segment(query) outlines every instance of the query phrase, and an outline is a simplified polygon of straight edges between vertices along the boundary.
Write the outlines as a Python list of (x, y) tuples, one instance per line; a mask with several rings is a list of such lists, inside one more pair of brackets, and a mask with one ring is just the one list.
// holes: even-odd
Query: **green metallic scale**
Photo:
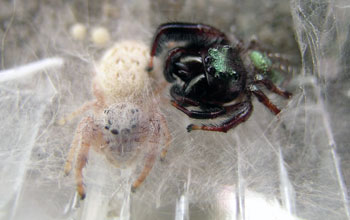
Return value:
[(237, 72), (231, 68), (228, 64), (228, 59), (227, 59), (230, 47), (223, 47), (218, 49), (216, 48), (209, 48), (208, 53), (209, 55), (212, 59), (212, 65), (215, 70), (215, 72), (214, 77), (219, 78), (225, 77), (230, 78), (237, 78)]

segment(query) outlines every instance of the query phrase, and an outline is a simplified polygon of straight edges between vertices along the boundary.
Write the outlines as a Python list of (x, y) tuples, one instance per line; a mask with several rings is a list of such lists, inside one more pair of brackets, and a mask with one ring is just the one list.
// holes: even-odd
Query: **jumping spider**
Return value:
[[(135, 98), (131, 93), (129, 97), (110, 97), (114, 93), (106, 93), (102, 88), (97, 75), (93, 81), (93, 93), (97, 100), (86, 103), (79, 109), (59, 121), (61, 125), (75, 117), (89, 110), (93, 110), (91, 114), (82, 119), (76, 130), (64, 168), (64, 172), (68, 175), (72, 169), (72, 164), (75, 159), (75, 175), (78, 195), (84, 200), (86, 194), (83, 182), (83, 169), (87, 163), (89, 151), (91, 147), (97, 152), (103, 154), (110, 163), (118, 167), (123, 167), (127, 166), (137, 158), (140, 154), (144, 156), (144, 165), (143, 169), (136, 180), (132, 184), (131, 191), (135, 191), (143, 182), (148, 175), (152, 168), (158, 153), (158, 147), (161, 143), (165, 145), (161, 152), (160, 158), (164, 159), (170, 144), (171, 137), (164, 117), (160, 111), (156, 102), (155, 98), (149, 97), (151, 94), (142, 93), (146, 95), (139, 99)], [(117, 48), (124, 47), (132, 47), (136, 45), (128, 43), (120, 43)], [(111, 58), (118, 60), (123, 59), (130, 65), (134, 64), (126, 58), (117, 56)], [(124, 76), (133, 77), (133, 74), (141, 74), (137, 70), (129, 74), (126, 68)], [(137, 62), (144, 58), (140, 52), (139, 56), (130, 56)], [(148, 88), (149, 84), (145, 82), (145, 92)], [(117, 53), (108, 53), (113, 56)], [(110, 57), (107, 57), (107, 61), (110, 62)], [(115, 102), (116, 98), (121, 101)], [(145, 67), (140, 67), (140, 69), (145, 69)], [(131, 87), (135, 85), (127, 85)], [(136, 89), (132, 92), (136, 93)], [(115, 72), (115, 69), (110, 70)], [(141, 93), (144, 90), (140, 89)], [(119, 84), (114, 86), (121, 86)]]
[[(273, 71), (271, 60), (265, 54), (255, 50), (251, 50), (252, 45), (244, 50), (241, 42), (235, 46), (231, 46), (231, 42), (225, 34), (216, 28), (203, 24), (181, 23), (166, 23), (159, 26), (155, 34), (150, 53), (151, 57), (148, 70), (152, 70), (154, 57), (160, 55), (168, 42), (182, 42), (182, 46), (175, 47), (169, 50), (167, 58), (165, 59), (164, 76), (167, 81), (171, 83), (178, 82), (171, 87), (170, 92), (173, 99), (171, 102), (173, 106), (185, 113), (188, 117), (199, 119), (208, 119), (230, 114), (229, 118), (218, 125), (197, 125), (189, 124), (186, 131), (201, 130), (226, 132), (230, 129), (247, 120), (251, 115), (253, 108), (251, 98), (252, 93), (255, 97), (276, 115), (281, 112), (257, 86), (262, 85), (272, 92), (288, 99), (293, 95), (290, 92), (284, 91), (276, 87), (273, 82), (264, 77)], [(250, 52), (250, 63), (248, 67), (244, 62), (247, 52)], [(199, 110), (191, 110), (187, 108), (189, 105)], [(235, 100), (237, 103), (230, 103)]]

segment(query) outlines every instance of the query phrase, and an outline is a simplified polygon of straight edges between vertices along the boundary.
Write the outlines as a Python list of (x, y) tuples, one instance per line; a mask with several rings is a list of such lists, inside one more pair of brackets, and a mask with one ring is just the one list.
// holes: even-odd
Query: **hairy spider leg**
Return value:
[[(82, 200), (85, 198), (85, 190), (83, 182), (83, 169), (87, 162), (89, 151), (91, 146), (98, 146), (106, 144), (103, 138), (102, 132), (98, 129), (98, 125), (96, 125), (92, 117), (85, 117), (79, 124), (77, 129), (75, 138), (73, 142), (73, 145), (69, 153), (67, 161), (65, 167), (65, 171), (67, 175), (71, 168), (71, 164), (75, 154), (77, 146), (80, 146), (78, 153), (76, 159), (75, 172), (75, 176), (77, 188), (77, 191)], [(80, 141), (80, 145), (79, 144)]]
[[(150, 145), (151, 145), (150, 149), (147, 153), (145, 157), (145, 163), (144, 167), (142, 171), (138, 177), (134, 182), (132, 185), (131, 190), (133, 192), (135, 192), (137, 188), (141, 185), (149, 174), (154, 164), (156, 158), (157, 152), (157, 146), (159, 145), (160, 133), (161, 131), (165, 133), (166, 139), (165, 147), (162, 150), (160, 160), (164, 160), (165, 157), (169, 147), (170, 147), (171, 137), (166, 121), (164, 117), (161, 113), (155, 113), (155, 118), (157, 119), (152, 119), (148, 122), (152, 125), (147, 125), (155, 128), (154, 132), (149, 139), (146, 137), (149, 135), (146, 135), (141, 139), (148, 139)], [(140, 139), (141, 143), (145, 141)]]
[(184, 42), (188, 43), (193, 44), (193, 43), (199, 46), (209, 47), (213, 44), (230, 44), (230, 43), (227, 37), (224, 33), (217, 29), (208, 25), (175, 22), (173, 23), (166, 23), (160, 26), (157, 30), (152, 44), (150, 62), (148, 68), (150, 72), (153, 68), (153, 58), (161, 53), (166, 43), (170, 41), (180, 42)]
[[(190, 69), (189, 68), (185, 63), (202, 63), (201, 61), (201, 57), (199, 55), (197, 51), (194, 51), (189, 48), (179, 47), (175, 47), (169, 51), (168, 55), (165, 61), (164, 74), (165, 79), (169, 82), (173, 82), (177, 79), (173, 76), (173, 73), (178, 73), (174, 75), (176, 75), (185, 81), (185, 78), (191, 75), (190, 73)], [(182, 57), (192, 57), (192, 59), (187, 59), (189, 60), (184, 62), (179, 62)]]
[(75, 171), (75, 175), (77, 187), (77, 191), (79, 195), (82, 200), (84, 199), (86, 195), (83, 180), (83, 169), (87, 163), (89, 151), (91, 144), (85, 141), (82, 141), (81, 146), (79, 152), (77, 156)]
[(185, 97), (181, 94), (179, 93), (180, 89), (179, 85), (176, 85), (176, 84), (172, 86), (170, 90), (170, 94), (172, 97), (177, 103), (181, 103), (182, 106), (188, 105), (195, 106), (199, 106), (200, 104), (199, 102), (190, 98)]
[(232, 117), (218, 125), (200, 125), (202, 126), (191, 124), (187, 126), (187, 131), (190, 132), (193, 130), (202, 130), (211, 131), (226, 132), (232, 128), (247, 120), (250, 116), (253, 110), (253, 107), (251, 101), (250, 100), (246, 101), (229, 106), (226, 106), (227, 110), (232, 111), (234, 112)]
[(170, 134), (169, 130), (165, 117), (161, 114), (159, 114), (160, 119), (161, 129), (166, 137), (165, 147), (163, 148), (161, 152), (160, 159), (162, 161), (164, 161), (166, 155), (170, 146), (170, 145), (172, 138), (171, 134)]
[(165, 62), (164, 73), (165, 79), (169, 82), (173, 82), (177, 79), (173, 76), (174, 69), (172, 64), (175, 63), (175, 60), (179, 59), (184, 52), (185, 52), (185, 48), (177, 47), (169, 51), (169, 53)]
[(65, 175), (68, 175), (70, 172), (72, 168), (72, 164), (74, 159), (77, 148), (79, 147), (79, 143), (81, 139), (81, 134), (83, 123), (79, 123), (79, 124), (75, 132), (73, 140), (71, 144), (69, 153), (68, 154), (64, 168), (64, 171)]
[(93, 93), (96, 98), (96, 100), (88, 102), (83, 105), (75, 111), (64, 117), (59, 120), (58, 123), (59, 125), (63, 125), (72, 120), (76, 117), (91, 109), (94, 109), (95, 112), (97, 112), (102, 108), (105, 106), (105, 99), (102, 91), (96, 81), (94, 81), (92, 85)]
[(146, 177), (147, 177), (153, 166), (156, 158), (156, 147), (154, 143), (149, 143), (153, 145), (151, 151), (147, 153), (147, 154), (145, 157), (145, 164), (143, 169), (141, 173), (137, 179), (136, 179), (132, 185), (131, 190), (133, 192), (135, 192), (138, 187), (143, 183)]
[(96, 105), (96, 101), (95, 100), (86, 103), (73, 112), (72, 112), (59, 120), (58, 123), (59, 125), (63, 125), (72, 120), (76, 117), (91, 109)]
[(182, 105), (182, 104), (177, 102), (177, 101), (172, 100), (171, 103), (172, 105), (184, 113), (191, 118), (200, 119), (210, 119), (215, 118), (222, 115), (226, 113), (226, 109), (224, 107), (220, 106), (215, 106), (215, 108), (213, 107), (207, 110), (198, 111), (194, 110), (189, 110)]

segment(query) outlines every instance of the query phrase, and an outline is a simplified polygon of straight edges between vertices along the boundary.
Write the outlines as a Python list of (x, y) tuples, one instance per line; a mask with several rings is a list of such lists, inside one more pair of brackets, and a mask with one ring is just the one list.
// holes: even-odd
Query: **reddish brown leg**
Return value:
[(174, 98), (175, 102), (180, 103), (182, 104), (180, 105), (188, 105), (195, 106), (199, 106), (199, 102), (196, 101), (185, 97), (178, 93), (180, 89), (178, 85), (175, 85), (171, 87), (170, 91), (170, 95)]
[(226, 132), (232, 128), (247, 120), (250, 116), (252, 112), (253, 108), (251, 101), (250, 100), (248, 101), (242, 102), (228, 107), (230, 111), (234, 111), (233, 116), (219, 125), (202, 125), (200, 126), (191, 124), (187, 127), (187, 131), (189, 132), (193, 130), (202, 130), (211, 131)]
[(255, 89), (251, 91), (258, 99), (261, 103), (262, 103), (268, 108), (275, 114), (278, 115), (281, 110), (272, 103), (271, 103), (269, 99), (263, 92), (256, 88), (257, 89)]
[(264, 79), (256, 81), (253, 83), (258, 84), (263, 84), (266, 88), (272, 92), (273, 92), (285, 98), (289, 99), (292, 95), (292, 93), (280, 89), (273, 84), (273, 82), (267, 79)]
[(186, 109), (183, 105), (173, 100), (171, 102), (172, 105), (184, 113), (191, 118), (202, 119), (216, 118), (217, 117), (226, 113), (226, 112), (225, 108), (218, 106), (215, 109), (213, 108), (209, 110), (205, 111), (198, 111), (190, 110)]

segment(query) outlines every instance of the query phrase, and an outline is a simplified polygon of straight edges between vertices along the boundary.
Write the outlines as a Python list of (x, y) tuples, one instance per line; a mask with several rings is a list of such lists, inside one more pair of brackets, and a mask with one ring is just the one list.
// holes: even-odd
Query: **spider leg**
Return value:
[(68, 175), (70, 172), (72, 168), (72, 163), (74, 159), (76, 151), (79, 146), (79, 143), (81, 139), (81, 128), (83, 125), (82, 121), (78, 126), (75, 133), (72, 143), (70, 147), (70, 150), (68, 154), (64, 168), (64, 171), (65, 175)]
[(214, 43), (218, 43), (229, 44), (229, 41), (226, 35), (219, 30), (215, 28), (208, 25), (187, 23), (173, 22), (175, 23), (166, 23), (159, 26), (154, 37), (151, 49), (151, 57), (148, 69), (150, 72), (153, 68), (153, 57), (158, 55), (161, 53), (167, 42), (172, 41), (178, 42), (185, 41), (186, 43), (190, 43), (194, 42), (199, 45), (210, 45)]
[(105, 106), (105, 99), (102, 91), (96, 81), (94, 81), (92, 87), (93, 93), (96, 98), (96, 100), (88, 102), (83, 105), (75, 111), (66, 116), (59, 119), (57, 123), (60, 125), (63, 125), (72, 120), (76, 117), (91, 109), (94, 109), (95, 112), (99, 111), (101, 109)]
[(165, 79), (169, 82), (173, 82), (177, 79), (173, 76), (174, 71), (174, 67), (172, 64), (176, 62), (176, 60), (178, 60), (185, 51), (185, 48), (178, 47), (169, 51), (168, 57), (167, 58), (165, 62), (164, 73)]
[(161, 152), (160, 159), (162, 161), (164, 160), (170, 146), (171, 141), (172, 137), (169, 131), (169, 129), (166, 120), (162, 114), (159, 114), (160, 117), (161, 129), (163, 131), (166, 138), (165, 146), (162, 150)]
[(153, 166), (156, 158), (156, 147), (154, 146), (152, 146), (151, 152), (148, 152), (145, 158), (145, 164), (143, 169), (141, 173), (137, 179), (136, 179), (132, 185), (131, 190), (133, 192), (135, 192), (138, 187), (143, 183), (146, 177), (147, 177)]
[(80, 195), (81, 199), (85, 199), (85, 191), (83, 181), (83, 169), (87, 162), (89, 151), (91, 146), (99, 146), (105, 144), (102, 133), (98, 129), (98, 125), (96, 125), (92, 117), (85, 117), (80, 123), (77, 130), (76, 134), (77, 134), (73, 141), (71, 150), (70, 150), (66, 164), (65, 169), (65, 173), (69, 173), (71, 166), (72, 161), (74, 157), (74, 153), (79, 145), (80, 140), (80, 147), (76, 159), (75, 172), (75, 176), (78, 194)]
[(184, 113), (191, 118), (202, 119), (204, 119), (215, 118), (226, 113), (226, 109), (224, 107), (218, 106), (213, 107), (207, 110), (198, 111), (192, 110), (188, 110), (188, 109), (184, 107), (184, 105), (176, 101), (172, 100), (171, 103), (172, 105)]
[(285, 98), (289, 99), (292, 95), (293, 94), (287, 91), (282, 90), (276, 86), (274, 84), (271, 80), (265, 79), (260, 79), (262, 80), (258, 80), (254, 81), (254, 84), (263, 84), (266, 88), (272, 92), (277, 94)]
[(245, 121), (249, 118), (252, 112), (253, 108), (252, 104), (250, 100), (249, 100), (247, 101), (246, 101), (229, 106), (223, 107), (226, 108), (228, 112), (229, 111), (234, 111), (233, 116), (219, 125), (200, 125), (202, 126), (191, 124), (187, 126), (187, 131), (190, 132), (193, 130), (202, 130), (211, 131), (226, 132), (232, 128)]
[(173, 85), (170, 90), (170, 94), (174, 100), (178, 103), (183, 103), (180, 105), (185, 105), (198, 106), (200, 105), (199, 102), (189, 98), (185, 97), (181, 94), (179, 85)]
[(82, 174), (83, 169), (87, 163), (88, 155), (90, 148), (90, 144), (84, 141), (83, 141), (81, 145), (81, 147), (77, 156), (76, 166), (75, 171), (75, 175), (77, 187), (77, 191), (80, 196), (80, 197), (82, 200), (84, 199), (86, 195), (84, 186), (83, 181), (83, 172)]
[(60, 121), (56, 122), (60, 125), (63, 125), (72, 120), (76, 117), (82, 114), (88, 110), (93, 108), (96, 104), (96, 101), (90, 101), (81, 106), (80, 108), (66, 116), (58, 120)]
[(163, 92), (163, 90), (167, 87), (168, 83), (165, 81), (163, 81), (157, 85), (156, 84), (156, 88), (154, 90), (154, 94), (155, 96), (159, 96), (159, 94)]
[(261, 103), (262, 103), (268, 108), (276, 115), (280, 113), (281, 110), (271, 102), (267, 96), (260, 90), (255, 86), (251, 86), (250, 90), (258, 99)]
[(180, 78), (184, 81), (187, 81), (193, 74), (191, 70), (195, 69), (199, 70), (202, 66), (202, 59), (199, 55), (198, 51), (190, 48), (180, 47), (175, 47), (169, 51), (168, 55), (165, 61), (164, 74), (165, 77), (168, 82), (173, 82), (177, 79), (173, 76), (174, 74)]
[[(169, 130), (167, 122), (164, 116), (157, 107), (154, 110), (154, 117), (146, 124), (148, 131), (151, 126), (153, 131), (151, 137), (149, 140), (149, 135), (146, 135), (145, 139), (146, 138), (151, 142), (156, 143), (158, 144), (161, 137), (165, 137), (165, 145), (161, 152), (160, 159), (162, 161), (164, 160), (171, 143), (172, 137)], [(154, 106), (157, 106), (157, 100), (153, 100), (154, 102)], [(141, 142), (146, 141), (141, 139)]]
[(101, 109), (102, 108), (106, 105), (106, 102), (104, 93), (103, 89), (102, 89), (100, 84), (98, 83), (96, 78), (95, 78), (92, 83), (92, 90), (93, 94), (96, 98), (96, 103), (94, 107), (97, 108)]

